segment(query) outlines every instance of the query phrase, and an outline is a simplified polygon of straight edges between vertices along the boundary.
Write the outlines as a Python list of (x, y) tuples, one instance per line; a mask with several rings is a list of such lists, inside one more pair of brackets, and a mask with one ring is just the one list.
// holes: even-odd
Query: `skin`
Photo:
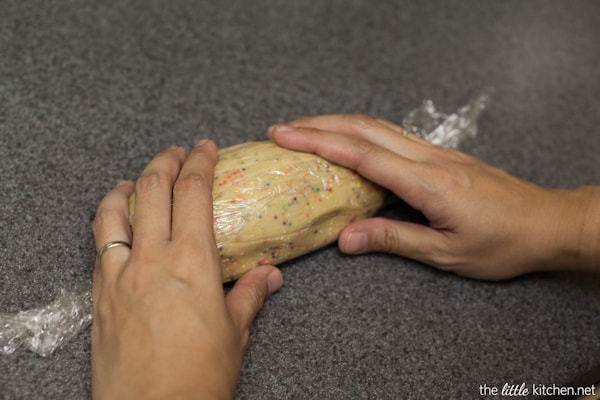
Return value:
[[(95, 266), (93, 288), (94, 317), (92, 328), (92, 390), (94, 399), (222, 399), (233, 398), (251, 323), (265, 300), (282, 286), (281, 272), (273, 266), (262, 266), (244, 274), (224, 297), (218, 255), (214, 239), (212, 209), (212, 185), (217, 153), (214, 143), (201, 140), (189, 154), (177, 146), (160, 153), (147, 166), (137, 183), (121, 182), (101, 201), (93, 227), (97, 250), (110, 241), (133, 241), (127, 218), (127, 198), (136, 190), (135, 238), (132, 249), (118, 246), (107, 251)], [(572, 190), (545, 189), (512, 176), (460, 152), (437, 147), (411, 134), (404, 136), (399, 126), (360, 115), (334, 115), (302, 119), (269, 128), (268, 136), (282, 147), (316, 154), (350, 168), (393, 192), (428, 218), (428, 225), (372, 217), (350, 224), (338, 237), (341, 251), (351, 254), (380, 251), (406, 256), (467, 277), (490, 280), (506, 279), (532, 271), (575, 268), (592, 270), (600, 267), (600, 187), (584, 187)]]
[[(219, 261), (212, 226), (212, 193), (213, 171), (217, 158), (216, 146), (211, 141), (202, 141), (187, 155), (183, 148), (175, 147), (158, 154), (148, 165), (135, 185), (131, 182), (123, 182), (108, 193), (99, 206), (93, 226), (97, 248), (110, 241), (120, 240), (132, 243), (132, 235), (127, 222), (127, 200), (131, 192), (136, 191), (135, 239), (131, 250), (126, 247), (115, 247), (105, 252), (95, 266), (93, 284), (94, 318), (92, 328), (92, 390), (94, 399), (227, 399), (233, 397), (252, 322), (265, 300), (282, 286), (281, 272), (273, 266), (261, 266), (243, 276), (225, 297), (223, 291)], [(171, 195), (174, 203), (171, 211)]]
[(350, 254), (381, 251), (415, 259), (438, 268), (471, 278), (490, 280), (508, 279), (527, 272), (569, 268), (600, 269), (600, 187), (584, 187), (573, 190), (547, 189), (519, 179), (461, 152), (435, 146), (413, 134), (404, 136), (401, 128), (387, 121), (374, 119), (363, 115), (329, 115), (302, 119), (270, 128), (267, 135), (278, 144), (290, 149), (318, 154), (327, 159), (355, 170), (365, 177), (387, 188), (426, 217), (430, 225), (423, 225), (380, 218), (373, 218), (354, 222), (341, 233), (338, 243), (341, 251)]

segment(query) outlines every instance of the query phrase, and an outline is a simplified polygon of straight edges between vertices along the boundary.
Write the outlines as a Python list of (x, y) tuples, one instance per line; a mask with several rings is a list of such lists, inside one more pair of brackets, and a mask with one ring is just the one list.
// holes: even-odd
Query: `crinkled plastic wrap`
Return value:
[(246, 143), (224, 149), (220, 152), (213, 187), (214, 226), (224, 282), (237, 279), (248, 270), (262, 264), (276, 265), (324, 246), (336, 240), (342, 229), (354, 220), (371, 216), (380, 208), (385, 197), (385, 190), (360, 176), (356, 172), (331, 163), (315, 155), (287, 150), (280, 147), (270, 141)]
[[(213, 185), (213, 201), (214, 231), (220, 258), (223, 282), (235, 280), (249, 270), (263, 264), (276, 265), (329, 244), (336, 240), (343, 228), (355, 220), (371, 216), (381, 207), (387, 193), (384, 189), (362, 177), (354, 171), (332, 163), (316, 155), (288, 150), (268, 141), (244, 143), (220, 150)], [(135, 238), (134, 212), (135, 194), (129, 200), (130, 220)]]
[(63, 289), (54, 302), (43, 307), (28, 310), (12, 314), (0, 314), (0, 354), (10, 354), (22, 345), (39, 355), (46, 356), (50, 354), (63, 343), (76, 335), (81, 331), (89, 326), (92, 320), (91, 290), (69, 292)]
[[(221, 156), (219, 163), (223, 168), (216, 170), (214, 197), (215, 230), (223, 268), (223, 281), (234, 279), (253, 266), (267, 263), (276, 264), (311, 251), (335, 240), (340, 230), (352, 220), (370, 215), (380, 206), (381, 193), (376, 186), (354, 173), (325, 161), (316, 161), (299, 153), (278, 151), (278, 155), (284, 154), (284, 160), (271, 160), (263, 148), (254, 148), (247, 145), (231, 148)], [(63, 343), (88, 327), (92, 319), (91, 289), (86, 288), (79, 291), (62, 291), (55, 301), (47, 306), (11, 314), (0, 314), (0, 354), (10, 354), (22, 345), (41, 356), (48, 356)], [(453, 114), (438, 112), (430, 100), (424, 101), (421, 106), (408, 114), (402, 124), (405, 131), (413, 132), (439, 146), (455, 148), (476, 135), (478, 117), (489, 103), (492, 90), (487, 90)], [(242, 178), (244, 189), (233, 195), (231, 191), (219, 191), (219, 187), (241, 186)], [(311, 215), (313, 204), (321, 204), (320, 215)], [(285, 177), (293, 171), (294, 180)], [(333, 189), (341, 192), (334, 195)]]
[(485, 108), (489, 105), (494, 89), (490, 87), (484, 90), (479, 96), (475, 98), (466, 105), (458, 109), (457, 113), (449, 114), (438, 111), (431, 100), (425, 100), (420, 107), (411, 111), (403, 120), (402, 125), (404, 130), (415, 133), (432, 143), (439, 146), (456, 149), (470, 139), (474, 138), (477, 133), (477, 122), (480, 115)]

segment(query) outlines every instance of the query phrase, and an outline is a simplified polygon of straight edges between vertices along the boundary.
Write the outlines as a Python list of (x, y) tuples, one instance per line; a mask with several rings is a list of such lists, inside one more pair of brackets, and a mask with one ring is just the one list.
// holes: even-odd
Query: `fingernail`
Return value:
[(352, 254), (358, 254), (367, 251), (367, 235), (362, 232), (355, 232), (348, 234), (347, 239), (346, 237), (344, 252)]
[(278, 269), (273, 270), (275, 271), (270, 272), (267, 278), (268, 289), (269, 295), (271, 295), (280, 289), (283, 283), (283, 277), (281, 271)]
[(206, 139), (202, 139), (198, 141), (197, 141), (194, 147), (198, 147), (202, 146), (208, 142), (210, 140)]

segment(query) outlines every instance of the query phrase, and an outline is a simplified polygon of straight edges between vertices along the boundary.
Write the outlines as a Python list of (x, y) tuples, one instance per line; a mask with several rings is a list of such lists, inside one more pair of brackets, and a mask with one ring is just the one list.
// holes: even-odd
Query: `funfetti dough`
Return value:
[[(329, 162), (316, 155), (288, 150), (280, 147), (269, 141), (245, 143), (221, 149), (215, 171), (213, 198), (214, 230), (221, 263), (224, 282), (236, 279), (250, 269), (263, 264), (279, 264), (334, 242), (343, 228), (353, 221), (373, 215), (382, 205), (386, 192), (380, 187), (360, 176), (354, 171)], [(130, 224), (134, 222), (135, 195), (131, 196), (129, 205), (130, 213)]]

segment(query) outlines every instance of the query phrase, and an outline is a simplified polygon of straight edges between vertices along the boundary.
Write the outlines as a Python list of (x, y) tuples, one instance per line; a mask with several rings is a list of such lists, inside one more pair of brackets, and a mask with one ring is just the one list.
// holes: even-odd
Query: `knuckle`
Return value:
[(258, 284), (255, 281), (251, 282), (238, 282), (243, 285), (248, 294), (247, 299), (249, 308), (252, 312), (256, 312), (262, 307), (267, 291), (267, 286), (266, 282), (262, 282)]
[(104, 280), (101, 285), (96, 283), (96, 296), (94, 304), (95, 311), (94, 322), (102, 323), (102, 321), (110, 321), (114, 316), (115, 309), (113, 300), (118, 296), (118, 291), (117, 291), (114, 283), (110, 283)]
[(449, 175), (448, 170), (440, 165), (436, 163), (430, 162), (426, 162), (421, 165), (422, 167), (422, 181), (430, 182), (436, 186), (444, 182)]
[[(93, 326), (94, 324), (97, 328), (103, 320), (111, 318), (110, 317), (111, 312), (110, 311), (111, 307), (107, 304), (106, 305), (106, 301), (98, 301), (97, 299), (96, 303), (96, 307), (94, 319), (95, 320)], [(95, 327), (94, 329), (93, 327), (93, 333), (94, 331)]]
[(174, 194), (181, 194), (199, 192), (203, 192), (210, 187), (210, 182), (206, 174), (196, 172), (187, 174), (176, 181), (174, 188)]
[(263, 295), (260, 290), (259, 291), (256, 287), (251, 289), (251, 293), (250, 300), (251, 308), (253, 312), (257, 312), (262, 306), (264, 301), (263, 296)]
[(112, 209), (103, 209), (98, 211), (93, 221), (92, 226), (93, 231), (96, 236), (100, 234), (106, 233), (112, 225), (111, 221), (122, 217), (122, 212)]
[(375, 125), (377, 125), (377, 121), (373, 118), (365, 114), (351, 114), (346, 117), (350, 126), (352, 131), (359, 136), (372, 133)]
[(447, 251), (438, 249), (436, 250), (432, 250), (429, 255), (429, 263), (435, 266), (443, 269), (447, 268), (453, 264), (449, 255)]
[(136, 194), (141, 196), (168, 188), (171, 186), (171, 178), (165, 174), (157, 172), (147, 172), (138, 179), (136, 183)]
[(400, 244), (400, 239), (396, 231), (390, 227), (385, 227), (380, 237), (380, 244), (381, 250), (392, 253), (396, 252), (399, 248)]
[(374, 123), (374, 119), (367, 115), (366, 114), (356, 113), (357, 114), (352, 114), (347, 117), (351, 125), (358, 129), (363, 129), (368, 126), (373, 124)]
[(467, 174), (460, 170), (450, 172), (446, 172), (443, 176), (443, 183), (447, 191), (452, 191), (454, 192), (461, 191), (470, 187), (473, 186), (473, 180), (469, 174)]
[(167, 268), (170, 274), (180, 282), (192, 285), (200, 279), (203, 279), (205, 267), (209, 266), (218, 265), (218, 255), (215, 248), (212, 244), (205, 246), (199, 246), (196, 238), (186, 237), (177, 238), (177, 243), (172, 243), (172, 245), (167, 251), (172, 261)]
[(430, 264), (446, 271), (451, 272), (458, 268), (462, 265), (464, 260), (452, 249), (457, 246), (453, 246), (445, 240), (439, 243), (432, 243), (428, 252), (429, 262)]
[(138, 179), (136, 183), (136, 193), (142, 195), (164, 190), (171, 190), (173, 182), (180, 168), (182, 160), (182, 149), (173, 147), (158, 154), (150, 163), (148, 168)]
[(369, 141), (360, 139), (355, 139), (352, 143), (359, 162), (365, 159), (373, 159), (378, 157), (379, 147)]
[(461, 168), (457, 168), (455, 164), (443, 165), (436, 162), (428, 162), (422, 164), (421, 175), (421, 184), (426, 187), (429, 192), (439, 194), (445, 196), (451, 192), (458, 192), (473, 185), (473, 178)]

